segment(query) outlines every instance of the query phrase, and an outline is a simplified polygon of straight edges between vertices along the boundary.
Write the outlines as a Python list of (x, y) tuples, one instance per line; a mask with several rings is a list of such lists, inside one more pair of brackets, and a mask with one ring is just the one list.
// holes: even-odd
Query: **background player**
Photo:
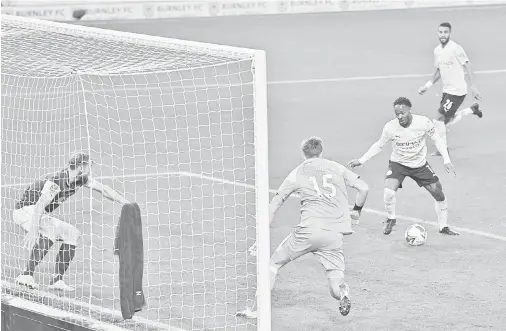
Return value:
[[(347, 186), (355, 188), (358, 192), (353, 210), (354, 217), (357, 221), (366, 200), (369, 188), (357, 175), (338, 163), (322, 158), (323, 144), (321, 139), (313, 137), (302, 142), (302, 150), (306, 160), (292, 171), (283, 182), (270, 203), (270, 220), (271, 224), (277, 211), (292, 193), (298, 194), (301, 199), (301, 217), (300, 222), (294, 231), (283, 240), (270, 259), (271, 281), (271, 289), (273, 288), (277, 274), (284, 265), (308, 253), (312, 253), (319, 257), (322, 264), (326, 269), (331, 296), (340, 302), (340, 311), (342, 315), (348, 315), (351, 305), (349, 298), (349, 287), (344, 281), (345, 259), (342, 246), (344, 235), (349, 235), (353, 233), (348, 202)], [(254, 318), (257, 314), (250, 309), (237, 315)]]
[(50, 215), (60, 204), (76, 193), (79, 188), (83, 186), (99, 192), (106, 198), (122, 204), (128, 203), (128, 201), (108, 186), (102, 184), (90, 177), (91, 161), (88, 154), (76, 153), (71, 159), (67, 168), (42, 180), (38, 180), (26, 189), (21, 199), (17, 202), (13, 215), (14, 222), (22, 227), (27, 233), (24, 240), (24, 246), (31, 249), (30, 257), (25, 271), (17, 277), (16, 283), (32, 288), (39, 288), (33, 277), (35, 269), (56, 241), (62, 241), (56, 260), (55, 276), (51, 282), (49, 288), (66, 291), (73, 291), (73, 288), (65, 284), (63, 277), (75, 254), (76, 247), (80, 244), (81, 232), (73, 226)]
[[(440, 43), (434, 50), (434, 63), (436, 70), (431, 80), (419, 89), (419, 94), (423, 94), (434, 84), (441, 78), (443, 85), (443, 95), (440, 104), (438, 117), (434, 121), (435, 126), (445, 145), (447, 145), (447, 137), (446, 139), (447, 126), (452, 125), (461, 120), (463, 116), (474, 114), (480, 118), (483, 116), (478, 103), (474, 103), (468, 108), (457, 111), (462, 104), (468, 92), (468, 88), (465, 76), (467, 74), (469, 85), (475, 99), (482, 100), (482, 97), (474, 85), (474, 75), (471, 69), (469, 58), (463, 48), (450, 38), (452, 28), (450, 23), (445, 22), (440, 24), (438, 32)], [(432, 155), (441, 155), (438, 151)]]
[(384, 196), (385, 209), (388, 215), (383, 232), (386, 235), (390, 234), (396, 222), (395, 206), (396, 202), (396, 191), (401, 187), (405, 177), (410, 177), (421, 187), (423, 187), (434, 197), (440, 233), (448, 235), (458, 235), (458, 233), (450, 229), (447, 224), (448, 212), (447, 200), (445, 196), (439, 179), (426, 160), (427, 151), (426, 140), (427, 136), (432, 139), (443, 157), (445, 169), (449, 172), (456, 174), (447, 151), (446, 146), (438, 136), (433, 123), (427, 117), (410, 113), (412, 105), (409, 99), (401, 97), (395, 100), (393, 106), (397, 118), (388, 122), (384, 127), (380, 138), (361, 158), (350, 161), (348, 165), (353, 168), (363, 165), (374, 156), (378, 154), (388, 142), (392, 142), (392, 151), (388, 170), (385, 181)]

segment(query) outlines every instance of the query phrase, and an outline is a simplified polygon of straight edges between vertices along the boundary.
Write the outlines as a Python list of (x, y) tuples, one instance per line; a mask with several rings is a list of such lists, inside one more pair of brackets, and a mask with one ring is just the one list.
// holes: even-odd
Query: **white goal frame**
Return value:
[[(48, 25), (64, 30), (69, 28), (69, 32), (82, 32), (91, 36), (96, 35), (102, 38), (134, 38), (139, 41), (139, 45), (169, 45), (202, 49), (202, 53), (226, 51), (233, 53), (249, 54), (253, 60), (254, 74), (254, 134), (255, 164), (256, 230), (257, 253), (256, 257), (257, 267), (257, 306), (258, 310), (257, 329), (263, 331), (271, 331), (271, 299), (269, 263), (270, 259), (270, 239), (269, 208), (270, 192), (269, 187), (268, 126), (267, 91), (267, 65), (266, 54), (265, 50), (259, 50), (184, 40), (117, 31), (63, 23), (42, 21), (35, 19), (2, 14), (2, 21), (6, 19), (12, 22), (28, 23), (32, 27), (39, 27), (44, 30)], [(83, 74), (102, 75), (114, 75), (118, 73), (128, 74), (128, 71), (77, 72), (70, 69), (66, 75), (79, 75)], [(161, 326), (156, 322), (151, 323), (142, 318), (138, 318), (134, 316), (133, 320), (139, 319), (141, 323), (146, 323)], [(0, 186), (4, 186), (0, 176)], [(87, 305), (82, 302), (76, 302), (80, 305)], [(41, 77), (27, 76), (31, 78), (43, 78)], [(2, 124), (0, 120), (0, 133)], [(23, 32), (11, 32), (21, 34)], [(3, 285), (8, 283), (2, 281)], [(0, 162), (2, 161), (0, 152)]]

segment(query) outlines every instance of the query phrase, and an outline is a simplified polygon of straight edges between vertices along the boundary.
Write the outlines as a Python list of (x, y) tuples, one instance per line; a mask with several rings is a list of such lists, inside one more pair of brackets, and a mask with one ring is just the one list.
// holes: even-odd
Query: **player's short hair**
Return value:
[(412, 103), (411, 102), (408, 98), (404, 97), (399, 97), (394, 101), (393, 105), (394, 107), (398, 105), (402, 105), (406, 106), (410, 108), (412, 107)]
[(311, 158), (320, 156), (322, 154), (323, 150), (323, 140), (317, 137), (311, 137), (306, 139), (302, 142), (302, 143), (301, 147), (304, 154), (307, 158)]
[(89, 154), (81, 152), (77, 152), (79, 153), (76, 153), (70, 158), (69, 163), (69, 168), (72, 170), (76, 169), (79, 165), (93, 163), (91, 162)]
[(447, 27), (451, 32), (452, 27), (450, 23), (448, 22), (444, 22), (439, 25), (441, 27)]

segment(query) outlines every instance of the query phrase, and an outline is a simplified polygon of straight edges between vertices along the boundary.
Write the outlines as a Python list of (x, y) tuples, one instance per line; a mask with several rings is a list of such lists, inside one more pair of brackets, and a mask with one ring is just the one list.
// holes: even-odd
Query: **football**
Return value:
[(418, 224), (413, 224), (406, 229), (405, 235), (405, 239), (408, 244), (414, 246), (418, 246), (422, 245), (426, 242), (427, 236), (427, 232), (424, 227)]

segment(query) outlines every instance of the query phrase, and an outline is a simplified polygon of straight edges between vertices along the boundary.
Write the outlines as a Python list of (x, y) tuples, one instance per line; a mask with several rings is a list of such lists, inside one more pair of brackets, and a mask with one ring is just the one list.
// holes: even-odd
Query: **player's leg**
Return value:
[(429, 184), (424, 186), (427, 191), (434, 197), (435, 201), (435, 207), (438, 219), (439, 231), (441, 234), (450, 235), (459, 235), (459, 233), (449, 228), (448, 223), (448, 205), (446, 197), (443, 191), (441, 183), (438, 181), (435, 183)]
[(406, 175), (406, 168), (399, 164), (394, 162), (390, 162), (388, 171), (386, 175), (385, 181), (384, 196), (384, 202), (385, 210), (387, 214), (387, 218), (384, 224), (383, 232), (385, 235), (389, 235), (396, 223), (396, 214), (395, 210), (396, 200), (396, 193), (398, 189), (402, 187), (402, 183)]
[[(312, 251), (311, 243), (309, 241), (311, 234), (310, 229), (301, 229), (299, 228), (285, 238), (276, 249), (271, 258), (269, 263), (270, 277), (270, 288), (273, 289), (276, 279), (280, 269), (291, 261), (296, 259)], [(255, 319), (257, 316), (256, 306), (257, 304), (256, 299), (252, 307), (248, 307), (244, 310), (237, 313), (237, 316)]]
[(439, 230), (441, 234), (453, 235), (457, 235), (459, 234), (448, 227), (448, 205), (446, 197), (443, 191), (442, 185), (438, 177), (427, 162), (425, 165), (417, 169), (414, 169), (410, 176), (411, 178), (415, 180), (420, 187), (424, 187), (432, 196), (435, 200), (435, 207), (438, 219)]
[[(46, 255), (53, 244), (54, 240), (50, 240), (51, 233), (43, 230), (39, 232), (39, 239), (32, 248), (30, 254), (26, 267), (23, 273), (16, 278), (16, 283), (33, 289), (38, 287), (33, 277), (36, 268)], [(16, 224), (22, 227), (25, 231), (29, 231), (31, 228), (34, 206), (28, 206), (21, 209), (15, 210), (13, 213), (13, 219)], [(44, 219), (47, 215), (43, 215), (41, 219), (41, 223), (44, 223)]]
[[(450, 125), (451, 121), (455, 121), (455, 118), (457, 111), (460, 107), (465, 99), (466, 95), (460, 96), (453, 95), (444, 93), (440, 103), (440, 106), (438, 110), (439, 116), (434, 120), (434, 124), (437, 132), (440, 136), (446, 146), (448, 146), (447, 139), (447, 126)], [(439, 150), (431, 154), (432, 155), (440, 156)]]
[(81, 234), (75, 227), (67, 223), (50, 216), (45, 226), (55, 229), (55, 234), (62, 243), (58, 252), (55, 265), (55, 276), (52, 280), (49, 287), (51, 289), (65, 291), (74, 291), (74, 288), (67, 285), (63, 280), (63, 278), (69, 266), (75, 255), (75, 251), (80, 242)]
[(448, 126), (454, 125), (458, 122), (464, 117), (471, 114), (475, 115), (480, 118), (482, 118), (483, 114), (478, 103), (473, 103), (471, 106), (457, 111), (454, 117), (450, 121), (447, 125)]
[(53, 244), (53, 241), (46, 237), (40, 235), (38, 240), (32, 249), (30, 255), (25, 271), (20, 275), (16, 278), (16, 283), (26, 286), (32, 289), (38, 288), (38, 284), (35, 283), (33, 276), (36, 268), (39, 264), (44, 258)]
[(319, 256), (320, 261), (326, 270), (328, 280), (330, 295), (339, 302), (339, 308), (341, 315), (346, 316), (350, 312), (351, 306), (351, 301), (349, 295), (349, 286), (344, 282), (345, 260), (342, 246), (343, 240), (343, 235), (340, 233), (333, 235), (329, 238), (329, 244), (325, 247), (314, 252), (315, 255)]

